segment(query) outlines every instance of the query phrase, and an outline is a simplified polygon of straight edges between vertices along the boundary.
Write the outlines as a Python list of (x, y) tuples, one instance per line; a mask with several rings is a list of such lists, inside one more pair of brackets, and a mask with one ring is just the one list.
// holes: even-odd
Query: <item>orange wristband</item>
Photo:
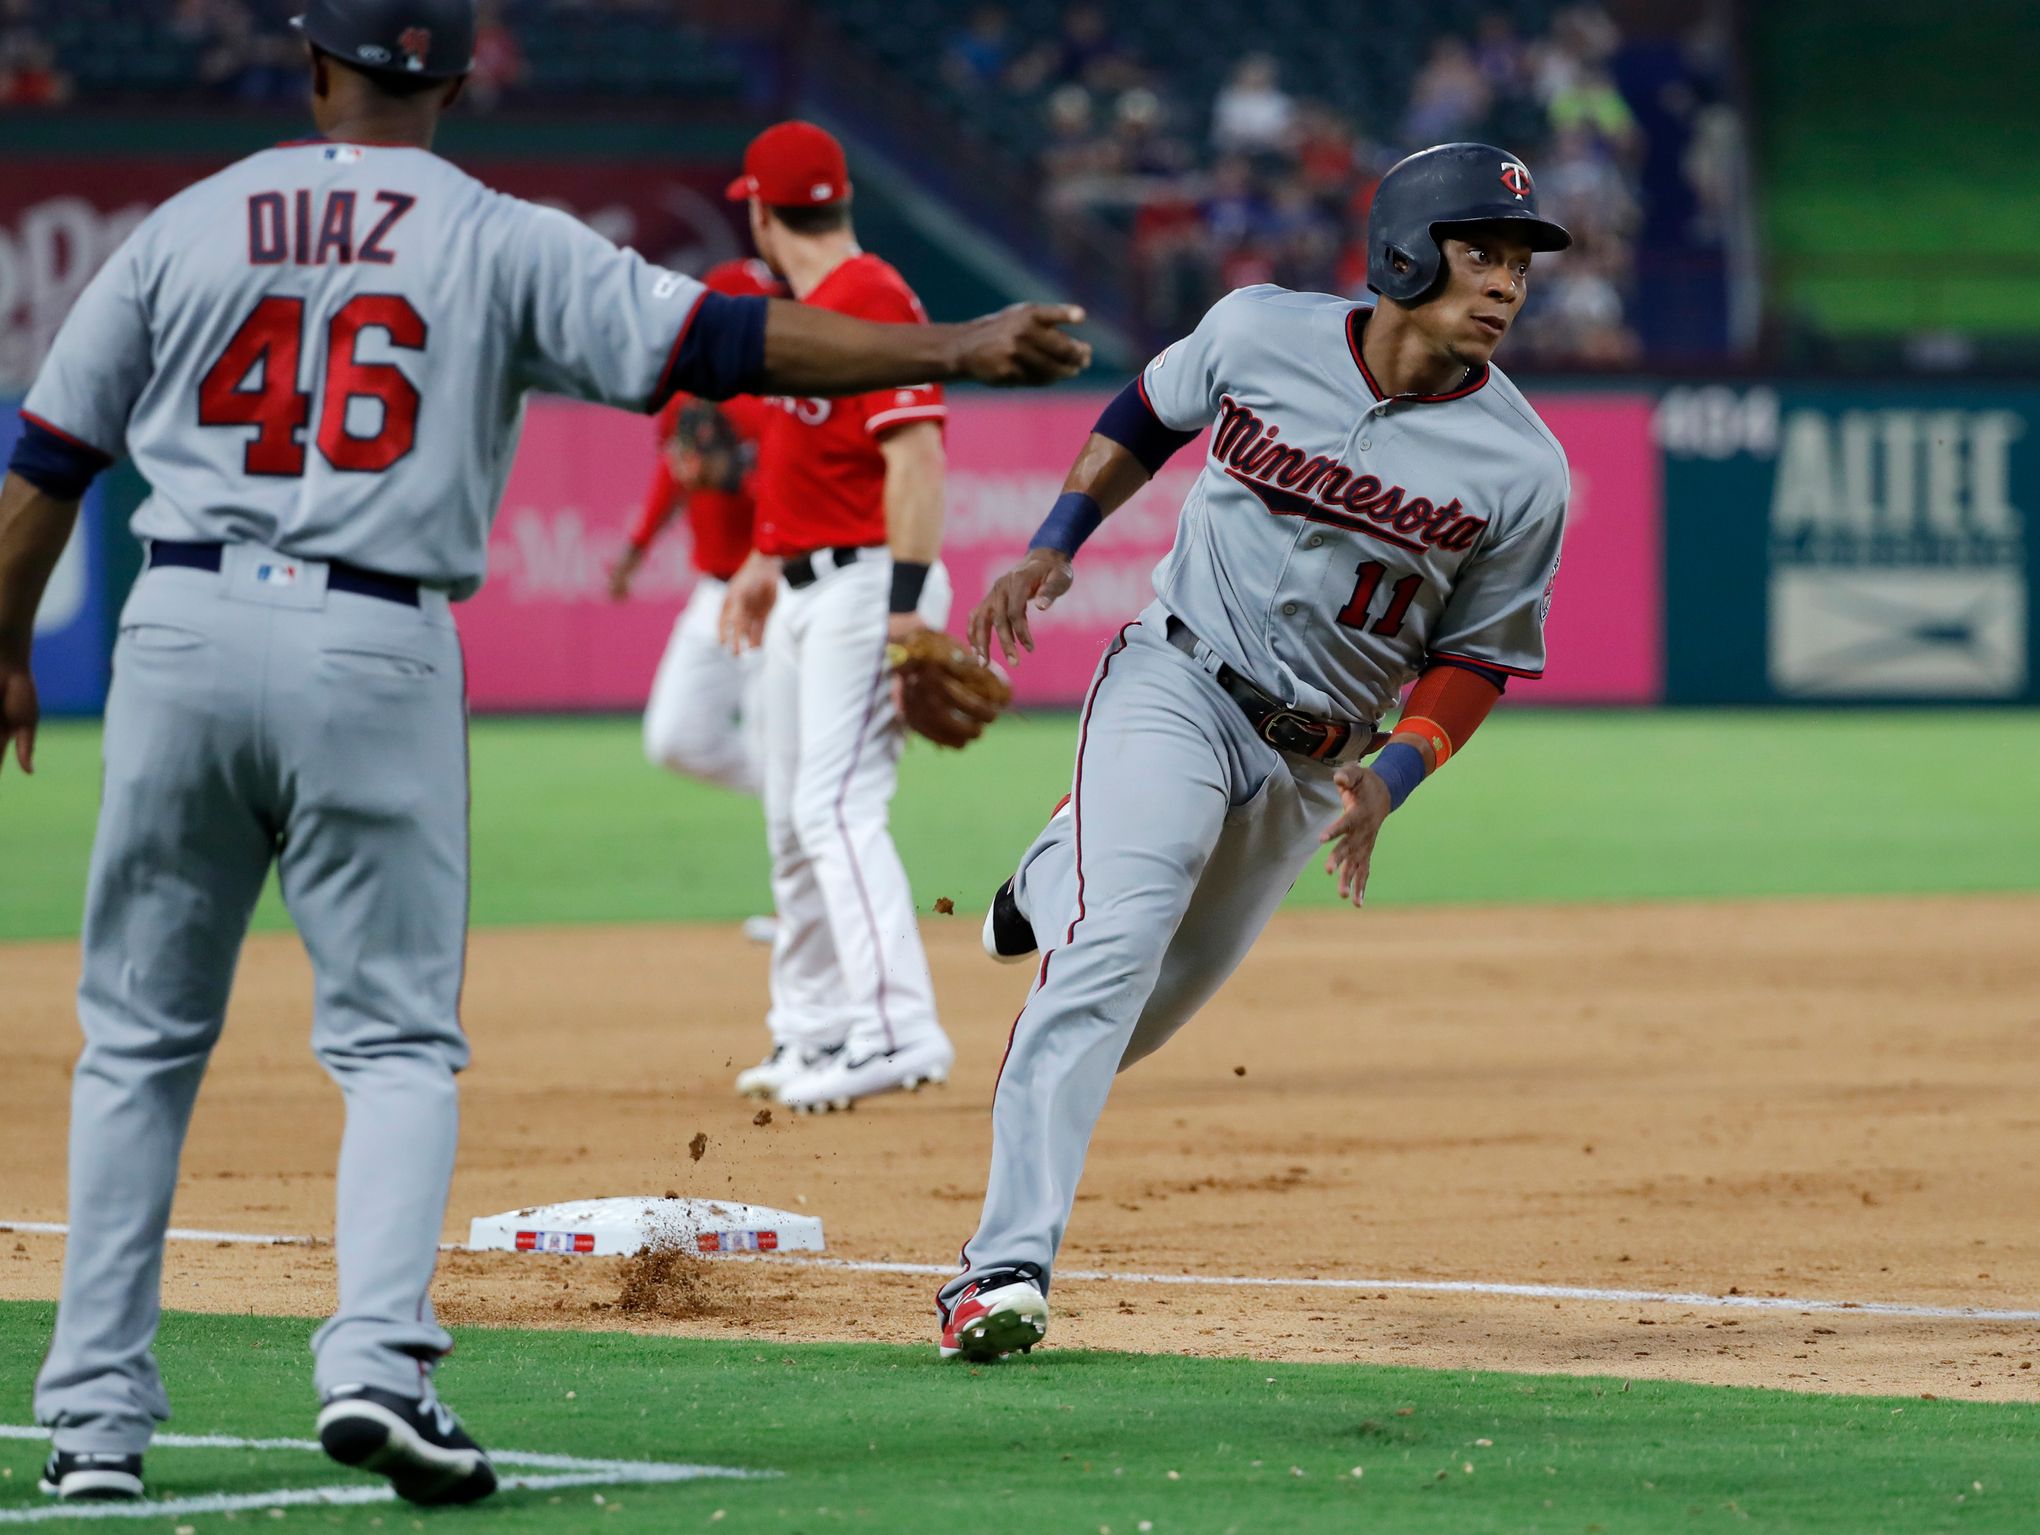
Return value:
[(1414, 734), (1420, 736), (1431, 749), (1434, 755), (1432, 771), (1443, 766), (1455, 749), (1449, 734), (1434, 720), (1421, 716), (1405, 716), (1399, 720), (1394, 728), (1394, 735)]

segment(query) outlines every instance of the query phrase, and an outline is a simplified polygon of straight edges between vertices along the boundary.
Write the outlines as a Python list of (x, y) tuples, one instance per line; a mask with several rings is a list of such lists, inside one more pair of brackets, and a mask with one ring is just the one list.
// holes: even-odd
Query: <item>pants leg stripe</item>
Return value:
[(897, 1044), (887, 1003), (886, 954), (883, 938), (867, 889), (853, 839), (850, 835), (844, 815), (844, 805), (848, 791), (857, 771), (879, 699), (886, 687), (887, 675), (882, 647), (858, 738), (834, 802), (834, 817), (870, 933), (876, 977), (875, 1003), (884, 1032), (888, 1053), (896, 1048)]

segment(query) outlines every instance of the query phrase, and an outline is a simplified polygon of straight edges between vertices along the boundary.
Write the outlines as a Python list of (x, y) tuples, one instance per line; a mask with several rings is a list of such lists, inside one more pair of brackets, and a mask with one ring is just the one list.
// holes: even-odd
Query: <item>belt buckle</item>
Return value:
[[(1262, 720), (1260, 731), (1263, 740), (1281, 750), (1296, 752), (1321, 762), (1337, 752), (1351, 735), (1345, 727), (1309, 716), (1291, 709), (1284, 708), (1273, 711)], [(1285, 728), (1292, 730), (1311, 745), (1291, 745), (1277, 739), (1277, 733)]]

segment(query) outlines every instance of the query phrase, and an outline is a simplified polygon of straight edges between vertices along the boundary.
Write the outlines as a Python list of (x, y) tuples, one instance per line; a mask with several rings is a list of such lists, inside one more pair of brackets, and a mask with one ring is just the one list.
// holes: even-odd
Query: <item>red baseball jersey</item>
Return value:
[[(685, 500), (692, 536), (692, 562), (702, 574), (726, 581), (744, 561), (752, 547), (756, 471), (747, 475), (744, 484), (734, 492), (700, 489), (690, 493), (674, 482), (664, 449), (690, 396), (677, 395), (656, 418), (656, 467), (643, 504), (629, 534), (631, 542), (641, 550), (650, 546), (680, 500)], [(702, 281), (710, 290), (735, 296), (786, 297), (787, 289), (761, 260), (751, 258), (721, 263), (704, 274)], [(778, 414), (757, 397), (738, 396), (719, 405), (741, 439), (758, 443), (769, 416)]]
[[(883, 495), (886, 466), (878, 444), (888, 432), (916, 421), (941, 421), (947, 414), (940, 385), (929, 384), (831, 400), (775, 397), (760, 448), (755, 535), (759, 551), (788, 557), (828, 547), (880, 545), (887, 540)], [(871, 321), (925, 324), (928, 317), (910, 288), (890, 264), (868, 253), (856, 255), (835, 269), (803, 302)]]

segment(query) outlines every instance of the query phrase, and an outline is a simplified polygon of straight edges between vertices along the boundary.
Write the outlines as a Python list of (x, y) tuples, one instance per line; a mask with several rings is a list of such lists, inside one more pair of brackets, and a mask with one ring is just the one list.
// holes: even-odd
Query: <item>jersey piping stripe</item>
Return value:
[[(1113, 659), (1126, 648), (1126, 636), (1138, 619), (1122, 627), (1105, 659), (1085, 705), (1081, 721), (1072, 794), (1065, 801), (1071, 805), (1075, 854), (1077, 911), (1068, 928), (1062, 947), (1068, 946), (1085, 914), (1082, 843), (1081, 789), (1088, 730), (1096, 701), (1108, 676)], [(993, 1099), (995, 1110), (999, 1086), (1011, 1056), (1021, 1018), (1046, 984), (1051, 960), (1056, 949), (1043, 952), (1033, 990), (1014, 1021), (995, 1081)], [(959, 1251), (966, 1273), (971, 1265), (967, 1241)]]
[[(1349, 313), (1346, 330), (1350, 354), (1376, 402), (1391, 398), (1381, 389), (1368, 368), (1363, 355), (1360, 338), (1364, 315), (1372, 314), (1372, 306), (1357, 306)], [(1392, 397), (1415, 403), (1440, 403), (1458, 399), (1475, 392), (1485, 386), (1492, 370), (1485, 362), (1460, 387), (1444, 393), (1428, 395), (1408, 394)]]
[(1154, 406), (1145, 384), (1145, 368), (1136, 374), (1134, 382), (1141, 402), (1160, 426), (1167, 430), (1174, 430), (1159, 415)]
[(844, 804), (870, 734), (877, 701), (886, 684), (887, 677), (882, 648), (856, 743), (836, 794), (833, 809), (838, 834), (842, 842), (870, 934), (876, 980), (874, 1003), (885, 1034), (887, 1054), (898, 1048), (888, 1006), (884, 942), (844, 813)]
[(681, 351), (709, 290), (703, 288), (696, 296), (678, 330), (653, 395), (646, 408), (648, 413), (662, 409), (674, 392), (672, 381), (679, 362)]
[(867, 431), (875, 435), (883, 427), (925, 420), (940, 420), (947, 417), (946, 406), (938, 404), (898, 408), (878, 413), (868, 418), (866, 424)]
[(113, 455), (58, 427), (41, 416), (23, 409), (20, 413), (21, 418), (67, 443), (82, 450), (96, 455), (111, 464)]
[(465, 647), (459, 629), (455, 627), (456, 651), (460, 659), (462, 696), (461, 725), (464, 790), (462, 831), (463, 839), (463, 914), (461, 958), (454, 1005), (454, 1021), (457, 1032), (466, 1040), (462, 1010), (468, 969), (472, 926), (472, 900), (473, 888), (472, 865), (472, 749), (468, 723), (470, 716), (470, 697)]
[(1513, 667), (1490, 659), (1446, 652), (1434, 651), (1429, 653), (1429, 659), (1434, 661), (1457, 662), (1501, 672), (1511, 676), (1535, 680), (1543, 675), (1543, 668), (1533, 670)]

